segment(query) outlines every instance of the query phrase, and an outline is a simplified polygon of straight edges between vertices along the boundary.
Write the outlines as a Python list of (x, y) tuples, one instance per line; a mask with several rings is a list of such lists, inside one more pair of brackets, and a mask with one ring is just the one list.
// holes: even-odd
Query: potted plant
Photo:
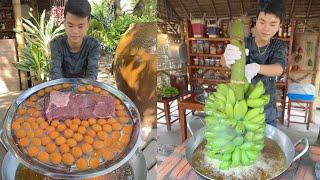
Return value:
[(30, 72), (31, 78), (36, 85), (39, 82), (47, 81), (49, 79), (50, 65), (51, 56), (50, 47), (50, 41), (59, 36), (64, 34), (64, 27), (62, 24), (56, 27), (54, 25), (54, 21), (51, 17), (48, 21), (46, 18), (46, 13), (47, 12), (43, 11), (39, 19), (33, 17), (31, 13), (30, 14), (31, 20), (25, 19), (23, 17), (23, 26), (25, 31), (23, 32), (15, 30), (16, 33), (22, 33), (26, 40), (26, 46), (24, 47), (22, 56), (19, 57), (19, 61), (14, 65), (18, 69), (25, 72)]

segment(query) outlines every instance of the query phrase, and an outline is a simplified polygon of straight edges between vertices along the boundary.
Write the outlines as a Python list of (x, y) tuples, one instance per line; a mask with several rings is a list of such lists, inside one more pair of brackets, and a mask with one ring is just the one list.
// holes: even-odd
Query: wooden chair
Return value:
[[(288, 119), (288, 125), (287, 125), (289, 128), (290, 123), (307, 124), (307, 131), (309, 128), (309, 124), (312, 123), (312, 116), (313, 104), (313, 100), (312, 100), (292, 99), (291, 100), (289, 96), (288, 105), (287, 117)], [(304, 122), (298, 121), (294, 121), (290, 120), (291, 115), (292, 116), (304, 117)], [(291, 114), (291, 110), (301, 110), (305, 111), (304, 115)], [(300, 104), (296, 106), (292, 106), (292, 103), (297, 103)]]
[[(171, 118), (172, 114), (174, 111), (178, 111), (178, 109), (177, 105), (173, 106), (174, 101), (178, 99), (181, 96), (174, 96), (176, 97), (166, 98), (158, 98), (158, 103), (163, 103), (163, 108), (157, 106), (157, 118), (158, 124), (166, 124), (167, 126), (167, 130), (170, 131), (171, 131), (171, 124), (178, 120), (178, 116), (176, 115), (175, 117), (177, 118), (173, 119)], [(165, 118), (165, 122), (159, 120), (163, 118), (163, 117)]]

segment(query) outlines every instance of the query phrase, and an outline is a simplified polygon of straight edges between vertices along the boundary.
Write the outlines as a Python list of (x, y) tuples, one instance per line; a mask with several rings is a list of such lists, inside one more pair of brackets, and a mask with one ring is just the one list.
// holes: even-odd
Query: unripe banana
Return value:
[(265, 90), (264, 85), (262, 81), (259, 81), (255, 86), (251, 93), (250, 93), (248, 98), (250, 99), (254, 99), (258, 98), (265, 93)]
[(245, 140), (249, 142), (252, 141), (253, 141), (254, 133), (252, 131), (248, 131), (250, 132), (247, 132), (245, 136)]
[(235, 150), (236, 146), (232, 143), (228, 143), (230, 144), (225, 145), (223, 149), (221, 149), (221, 153), (231, 153)]
[(225, 103), (226, 103), (226, 99), (227, 100), (225, 96), (221, 93), (219, 92), (215, 92), (214, 95), (216, 99), (219, 99)]
[(249, 131), (253, 131), (257, 130), (260, 126), (257, 124), (247, 121), (244, 122), (245, 128)]
[(253, 108), (262, 107), (267, 104), (265, 100), (266, 99), (257, 98), (259, 99), (247, 99), (247, 104), (248, 106)]
[(223, 170), (228, 169), (230, 167), (231, 163), (230, 159), (229, 161), (222, 161), (220, 164), (219, 168)]
[(240, 120), (242, 115), (242, 108), (239, 102), (240, 101), (237, 101), (234, 106), (234, 118), (238, 120)]
[(229, 103), (227, 103), (225, 109), (225, 113), (228, 118), (233, 119), (234, 117), (234, 112), (233, 105)]
[(243, 134), (244, 130), (245, 132), (245, 127), (242, 121), (238, 121), (238, 122), (235, 129), (237, 133), (242, 134)]
[(258, 151), (255, 151), (251, 150), (249, 151), (245, 151), (248, 158), (255, 161), (256, 160), (257, 160), (260, 154)]
[(255, 86), (253, 84), (249, 84), (249, 88), (248, 89), (245, 93), (245, 97), (248, 98), (251, 93), (254, 89)]
[(227, 96), (227, 95), (229, 88), (227, 84), (218, 84), (216, 87), (217, 92), (218, 92), (226, 96)]
[(222, 161), (226, 161), (231, 160), (232, 157), (232, 153), (224, 153), (221, 158)]
[(250, 159), (247, 157), (246, 152), (247, 151), (241, 150), (241, 162), (242, 164), (247, 166), (250, 165)]
[(244, 138), (242, 136), (238, 136), (234, 139), (232, 140), (234, 141), (232, 141), (235, 146), (239, 146), (243, 144)]
[(264, 111), (264, 108), (262, 107), (258, 107), (260, 108), (254, 108), (248, 111), (245, 116), (244, 119), (244, 121), (248, 121)]
[(236, 98), (234, 92), (230, 87), (227, 92), (227, 103), (230, 103), (233, 107), (236, 101)]
[(240, 158), (241, 154), (240, 153), (240, 149), (239, 148), (235, 148), (234, 152), (232, 154), (232, 161), (231, 165), (232, 167), (236, 167), (240, 165)]
[(251, 149), (254, 145), (252, 142), (249, 141), (244, 143), (240, 146), (241, 151), (242, 150), (247, 150)]
[(248, 121), (258, 124), (260, 124), (265, 122), (265, 117), (266, 119), (265, 114), (266, 113), (261, 113), (259, 114), (255, 117)]
[(245, 100), (240, 100), (242, 101), (239, 101), (241, 109), (241, 119), (244, 118), (244, 117), (248, 110), (248, 108), (247, 104)]

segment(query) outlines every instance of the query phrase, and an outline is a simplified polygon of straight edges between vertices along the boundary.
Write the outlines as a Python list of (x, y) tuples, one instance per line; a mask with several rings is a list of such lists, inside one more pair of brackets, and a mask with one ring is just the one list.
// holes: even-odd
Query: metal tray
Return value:
[[(143, 154), (139, 151), (137, 151), (134, 155), (129, 161), (119, 168), (108, 174), (95, 178), (96, 179), (107, 179), (105, 178), (121, 180), (127, 179), (126, 180), (132, 179), (135, 180), (143, 180), (147, 179), (147, 171), (145, 158)], [(12, 154), (13, 153), (8, 152), (5, 156), (3, 161), (2, 163), (1, 172), (2, 176), (1, 176), (3, 180), (21, 180), (21, 178), (19, 178), (19, 172), (18, 172), (20, 168), (25, 168), (29, 176), (28, 179), (40, 179), (47, 180), (51, 177), (47, 177), (32, 171), (32, 170), (28, 169), (15, 158)]]
[[(11, 152), (24, 166), (28, 167), (34, 171), (42, 174), (48, 176), (56, 178), (77, 178), (75, 179), (84, 178), (90, 178), (103, 175), (111, 172), (125, 164), (134, 154), (140, 145), (141, 143), (140, 119), (140, 115), (137, 108), (131, 100), (123, 93), (117, 89), (109, 85), (85, 79), (71, 78), (64, 78), (42, 83), (27, 90), (22, 93), (12, 104), (8, 110), (5, 116), (3, 127), (0, 131), (0, 137), (1, 142), (9, 152)], [(11, 125), (17, 109), (19, 105), (23, 102), (30, 96), (36, 92), (47, 87), (62, 83), (81, 84), (90, 84), (101, 88), (107, 91), (112, 95), (120, 100), (125, 106), (132, 120), (133, 128), (130, 141), (126, 149), (122, 152), (118, 158), (102, 165), (95, 169), (91, 169), (83, 171), (71, 171), (65, 168), (59, 168), (41, 163), (32, 158), (28, 156), (19, 148), (14, 139), (12, 134)]]

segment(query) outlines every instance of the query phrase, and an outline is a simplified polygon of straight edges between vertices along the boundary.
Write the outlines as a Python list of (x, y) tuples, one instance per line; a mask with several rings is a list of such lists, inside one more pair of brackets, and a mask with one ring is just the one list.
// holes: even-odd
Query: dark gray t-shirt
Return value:
[(97, 39), (88, 36), (84, 37), (80, 50), (78, 52), (74, 53), (70, 51), (68, 45), (66, 36), (62, 36), (55, 39), (51, 42), (51, 79), (66, 78), (87, 78), (93, 80), (97, 80), (98, 70), (98, 63), (100, 47), (100, 43)]
[[(260, 54), (256, 43), (255, 45), (254, 37), (246, 37), (245, 40), (245, 45), (249, 50), (249, 54), (247, 58), (247, 64), (251, 63), (266, 64), (274, 64), (279, 63), (285, 71), (287, 64), (287, 48), (286, 43), (280, 40), (276, 39), (271, 39), (270, 44), (264, 47), (260, 47)], [(252, 79), (252, 83), (255, 84), (260, 80), (265, 84), (266, 93), (270, 94), (270, 103), (265, 106), (266, 120), (267, 124), (276, 125), (277, 112), (276, 103), (276, 77), (270, 77), (259, 74)]]

